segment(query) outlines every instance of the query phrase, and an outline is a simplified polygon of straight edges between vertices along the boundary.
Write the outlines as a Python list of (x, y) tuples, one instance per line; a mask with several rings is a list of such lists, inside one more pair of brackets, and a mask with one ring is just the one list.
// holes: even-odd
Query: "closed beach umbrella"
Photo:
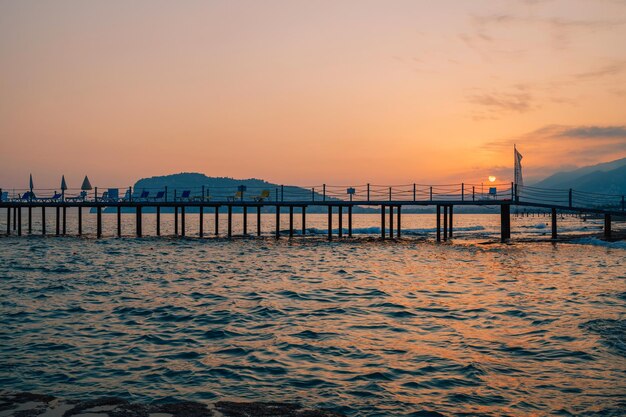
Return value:
[(86, 175), (82, 184), (81, 189), (83, 191), (87, 191), (92, 190), (92, 187), (87, 176)]
[(65, 190), (68, 188), (63, 174), (62, 176), (61, 186), (62, 194), (62, 200), (64, 201), (65, 194)]
[(31, 194), (33, 191), (33, 187), (34, 189), (32, 174), (30, 174), (30, 179), (29, 184)]

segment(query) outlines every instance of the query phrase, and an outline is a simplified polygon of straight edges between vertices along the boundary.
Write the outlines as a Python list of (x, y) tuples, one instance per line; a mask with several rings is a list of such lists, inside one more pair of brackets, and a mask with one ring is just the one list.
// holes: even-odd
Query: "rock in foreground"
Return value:
[(222, 417), (341, 417), (342, 415), (331, 411), (308, 409), (297, 404), (270, 402), (232, 402), (222, 401), (212, 404), (185, 401), (165, 404), (150, 404), (132, 403), (120, 398), (108, 397), (84, 401), (61, 400), (52, 396), (29, 393), (6, 392), (0, 392), (0, 417), (33, 417), (37, 416), (44, 417)]

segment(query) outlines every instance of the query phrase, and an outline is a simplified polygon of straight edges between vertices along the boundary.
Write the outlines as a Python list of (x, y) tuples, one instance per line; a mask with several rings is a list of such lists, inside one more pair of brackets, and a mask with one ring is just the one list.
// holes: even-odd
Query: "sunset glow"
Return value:
[(0, 140), (3, 156), (0, 173), (5, 186), (25, 187), (31, 171), (40, 186), (55, 187), (64, 173), (70, 187), (78, 185), (86, 173), (99, 186), (128, 186), (140, 177), (188, 171), (214, 176), (257, 177), (281, 183), (311, 184), (340, 183), (479, 182), (487, 169), (506, 182), (511, 179), (513, 140), (524, 155), (527, 178), (540, 178), (559, 169), (617, 159), (626, 155), (625, 105), (626, 86), (626, 7), (623, 2), (603, 0), (441, 2), (399, 1), (390, 4), (376, 1), (295, 3), (290, 1), (176, 2), (85, 2), (44, 0), (4, 2), (0, 6), (0, 61), (4, 63), (0, 85)]

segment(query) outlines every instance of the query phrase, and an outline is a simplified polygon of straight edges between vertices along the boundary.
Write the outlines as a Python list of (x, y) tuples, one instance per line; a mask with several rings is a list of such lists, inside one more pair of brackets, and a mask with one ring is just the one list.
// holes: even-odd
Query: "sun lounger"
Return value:
[(141, 200), (147, 200), (149, 197), (149, 191), (147, 191), (143, 190), (138, 199)]
[(270, 197), (270, 191), (268, 190), (263, 190), (260, 195), (253, 197), (254, 201), (261, 202)]
[(85, 200), (87, 196), (87, 192), (82, 190), (80, 194), (76, 196), (72, 196), (68, 197), (66, 196), (65, 200), (68, 201), (85, 201)]
[(191, 191), (189, 190), (184, 190), (181, 195), (178, 199), (179, 201), (186, 200), (190, 200)]
[(155, 197), (154, 198), (155, 201), (162, 200), (163, 200), (165, 195), (165, 191), (158, 191)]

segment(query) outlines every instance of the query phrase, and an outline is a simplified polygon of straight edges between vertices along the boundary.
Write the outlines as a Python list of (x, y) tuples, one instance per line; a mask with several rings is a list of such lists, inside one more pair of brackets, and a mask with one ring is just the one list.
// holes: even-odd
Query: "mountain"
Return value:
[(611, 162), (584, 167), (571, 171), (556, 173), (539, 182), (532, 185), (533, 187), (555, 189), (567, 189), (571, 188), (578, 191), (621, 195), (626, 193), (626, 158), (622, 158)]

